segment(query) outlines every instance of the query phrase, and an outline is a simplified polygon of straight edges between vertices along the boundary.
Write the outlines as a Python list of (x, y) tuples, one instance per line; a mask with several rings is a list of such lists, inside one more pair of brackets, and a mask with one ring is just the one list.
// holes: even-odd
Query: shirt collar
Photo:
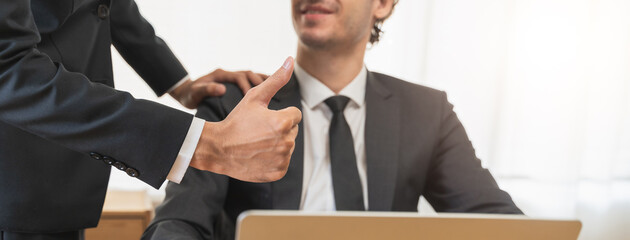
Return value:
[[(294, 72), (298, 81), (301, 96), (308, 108), (313, 109), (328, 98), (337, 95), (325, 85), (317, 79), (309, 74), (296, 63), (295, 65)], [(365, 93), (367, 78), (367, 70), (365, 64), (358, 74), (347, 86), (342, 89), (338, 95), (342, 95), (347, 97), (359, 107), (363, 106), (365, 102)]]

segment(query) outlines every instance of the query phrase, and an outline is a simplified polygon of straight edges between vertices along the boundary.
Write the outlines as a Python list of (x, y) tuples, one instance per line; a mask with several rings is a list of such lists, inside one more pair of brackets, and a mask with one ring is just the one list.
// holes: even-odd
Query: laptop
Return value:
[(414, 239), (451, 239), (516, 240), (577, 240), (581, 228), (581, 222), (577, 220), (537, 219), (519, 215), (479, 214), (438, 214), (434, 216), (424, 216), (417, 213), (385, 212), (316, 212), (273, 210), (254, 210), (242, 213), (238, 219), (236, 231), (236, 240), (320, 240), (324, 239), (341, 240), (386, 240), (393, 239), (397, 240)]

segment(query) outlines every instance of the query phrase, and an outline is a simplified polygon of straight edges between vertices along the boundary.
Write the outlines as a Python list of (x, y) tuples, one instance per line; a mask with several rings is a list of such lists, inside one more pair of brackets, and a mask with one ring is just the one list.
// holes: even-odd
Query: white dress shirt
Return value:
[[(204, 127), (205, 120), (195, 117), (194, 117), (192, 121), (189, 129), (175, 161), (168, 174), (167, 179), (172, 182), (180, 183), (184, 176), (189, 165), (196, 148)], [(187, 75), (178, 82), (167, 91), (169, 93), (191, 78)]]
[[(332, 116), (332, 112), (324, 102), (327, 98), (337, 95), (317, 79), (310, 75), (296, 63), (294, 72), (298, 80), (302, 106), (304, 139), (304, 159), (303, 182), (300, 209), (310, 211), (336, 211), (331, 169), (329, 142), (329, 127)], [(344, 110), (344, 114), (352, 133), (359, 176), (362, 186), (365, 209), (368, 209), (367, 177), (364, 135), (366, 110), (365, 103), (365, 93), (367, 77), (367, 71), (364, 66), (359, 73), (339, 94), (348, 97), (350, 101)]]

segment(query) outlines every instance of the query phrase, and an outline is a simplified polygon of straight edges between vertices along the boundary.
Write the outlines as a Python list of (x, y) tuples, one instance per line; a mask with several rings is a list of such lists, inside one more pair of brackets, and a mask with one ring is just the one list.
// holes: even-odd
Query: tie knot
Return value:
[(347, 105), (350, 99), (349, 98), (345, 96), (338, 95), (329, 98), (324, 101), (332, 111), (334, 113), (338, 113), (343, 112), (343, 111)]

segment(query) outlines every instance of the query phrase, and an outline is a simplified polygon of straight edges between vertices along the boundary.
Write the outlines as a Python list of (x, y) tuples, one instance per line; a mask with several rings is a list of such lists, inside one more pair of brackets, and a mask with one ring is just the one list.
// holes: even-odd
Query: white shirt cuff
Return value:
[(189, 165), (198, 143), (204, 127), (205, 120), (195, 117), (194, 117), (185, 139), (183, 143), (179, 153), (167, 177), (169, 181), (179, 184), (183, 178)]
[(166, 91), (166, 93), (170, 93), (171, 92), (183, 84), (188, 80), (190, 80), (190, 76), (188, 75), (187, 75), (179, 81), (174, 85)]

